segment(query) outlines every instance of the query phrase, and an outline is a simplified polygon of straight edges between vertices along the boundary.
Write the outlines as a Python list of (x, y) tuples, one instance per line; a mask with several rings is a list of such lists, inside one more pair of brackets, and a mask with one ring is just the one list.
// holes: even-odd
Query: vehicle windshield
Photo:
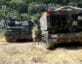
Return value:
[(22, 21), (22, 25), (24, 26), (29, 25), (28, 21)]
[(8, 21), (8, 26), (13, 26), (11, 27), (20, 26), (25, 26), (29, 25), (28, 21), (19, 21), (15, 20), (17, 21)]
[(13, 27), (17, 26), (21, 26), (21, 22), (19, 21), (9, 21), (8, 24), (8, 26), (12, 26)]
[(21, 21), (15, 21), (15, 25), (21, 25)]

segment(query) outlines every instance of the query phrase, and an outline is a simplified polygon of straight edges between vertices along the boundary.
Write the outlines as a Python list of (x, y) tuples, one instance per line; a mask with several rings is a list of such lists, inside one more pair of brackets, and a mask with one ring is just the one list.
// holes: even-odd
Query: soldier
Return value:
[(39, 45), (40, 37), (40, 31), (37, 25), (35, 25), (32, 30), (32, 35), (33, 41), (36, 43), (34, 44), (38, 43)]

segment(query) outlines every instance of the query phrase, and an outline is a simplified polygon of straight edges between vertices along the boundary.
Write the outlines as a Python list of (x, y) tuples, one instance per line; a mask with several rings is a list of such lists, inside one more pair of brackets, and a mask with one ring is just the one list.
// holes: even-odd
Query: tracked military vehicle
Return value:
[(82, 42), (82, 8), (75, 7), (69, 6), (62, 6), (62, 7), (55, 9), (47, 9), (41, 17), (40, 20), (41, 35), (42, 40), (44, 43), (47, 49), (48, 48), (52, 48), (55, 44), (59, 43), (63, 43), (78, 42)]
[(33, 25), (31, 21), (26, 20), (22, 20), (12, 19), (7, 19), (5, 23), (5, 37), (8, 42), (14, 42), (19, 39), (23, 39), (32, 40), (32, 31), (31, 33), (32, 25)]

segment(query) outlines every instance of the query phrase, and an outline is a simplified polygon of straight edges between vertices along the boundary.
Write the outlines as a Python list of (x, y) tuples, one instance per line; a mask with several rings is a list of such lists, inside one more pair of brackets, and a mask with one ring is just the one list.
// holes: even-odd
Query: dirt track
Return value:
[(60, 47), (55, 50), (51, 50), (53, 51), (46, 50), (42, 47), (39, 46), (41, 45), (37, 46), (39, 45), (34, 45), (31, 43), (24, 42), (26, 43), (22, 42), (23, 43), (7, 43), (4, 39), (0, 39), (0, 64), (82, 64), (82, 47), (69, 48), (61, 47)]

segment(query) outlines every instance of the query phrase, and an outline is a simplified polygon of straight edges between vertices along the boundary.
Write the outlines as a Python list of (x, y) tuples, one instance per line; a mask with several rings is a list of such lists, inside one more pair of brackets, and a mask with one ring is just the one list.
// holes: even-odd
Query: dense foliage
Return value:
[(33, 20), (37, 20), (37, 19), (41, 14), (44, 10), (45, 11), (46, 8), (49, 7), (58, 7), (63, 5), (67, 5), (76, 6), (82, 7), (82, 0), (0, 0), (0, 19), (4, 18), (6, 16), (14, 18), (21, 18), (19, 17), (27, 18), (31, 18)]

